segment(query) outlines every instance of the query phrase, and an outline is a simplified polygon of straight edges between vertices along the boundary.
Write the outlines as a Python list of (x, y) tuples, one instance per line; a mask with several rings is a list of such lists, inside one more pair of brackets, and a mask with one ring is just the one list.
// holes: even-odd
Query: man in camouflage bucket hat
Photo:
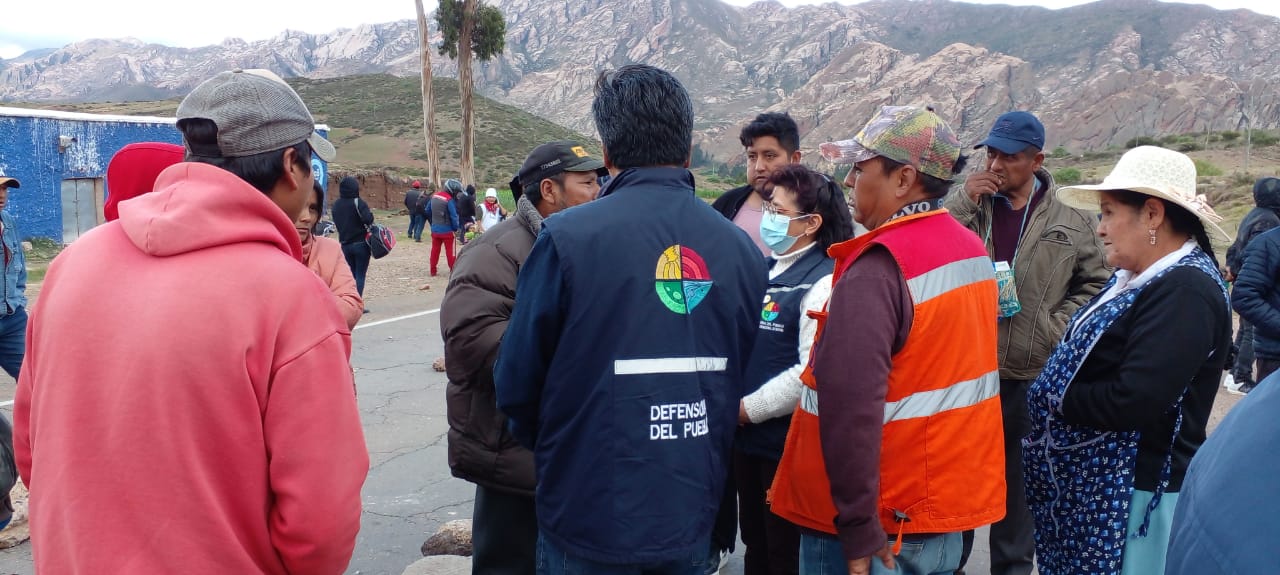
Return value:
[[(991, 262), (981, 241), (939, 206), (955, 175), (964, 165), (958, 139), (941, 118), (925, 108), (885, 107), (853, 139), (820, 146), (827, 160), (854, 164), (844, 183), (853, 189), (856, 220), (871, 231), (830, 249), (836, 260), (833, 291), (803, 379), (805, 383), (772, 491), (772, 512), (804, 528), (800, 548), (802, 575), (889, 572), (950, 573), (959, 566), (962, 531), (992, 523), (1004, 514), (1005, 490), (996, 347), (997, 287)], [(945, 437), (946, 441), (926, 441), (926, 437)]]

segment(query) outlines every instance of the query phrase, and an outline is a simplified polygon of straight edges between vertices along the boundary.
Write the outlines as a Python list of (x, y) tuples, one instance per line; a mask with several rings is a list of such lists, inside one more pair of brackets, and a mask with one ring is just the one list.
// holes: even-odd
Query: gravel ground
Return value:
[[(435, 297), (430, 300), (437, 303), (447, 284), (449, 270), (444, 253), (440, 254), (439, 277), (429, 277), (429, 259), (431, 243), (428, 234), (424, 233), (423, 241), (419, 243), (407, 237), (409, 219), (407, 215), (392, 212), (376, 211), (376, 221), (394, 231), (397, 239), (397, 246), (384, 258), (371, 261), (366, 281), (364, 298), (371, 311), (379, 310), (379, 300), (399, 300), (403, 297), (430, 291)], [(455, 254), (461, 245), (455, 245)], [(425, 286), (431, 286), (426, 290), (421, 290)]]

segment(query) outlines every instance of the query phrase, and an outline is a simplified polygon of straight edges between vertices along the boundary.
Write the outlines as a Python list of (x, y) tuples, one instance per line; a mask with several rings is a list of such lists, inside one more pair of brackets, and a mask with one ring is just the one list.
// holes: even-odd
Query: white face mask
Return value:
[(810, 217), (808, 214), (794, 217), (789, 217), (770, 210), (765, 210), (761, 217), (760, 230), (761, 239), (774, 253), (782, 254), (791, 249), (799, 238), (798, 236), (794, 237), (789, 235), (789, 226), (793, 220)]

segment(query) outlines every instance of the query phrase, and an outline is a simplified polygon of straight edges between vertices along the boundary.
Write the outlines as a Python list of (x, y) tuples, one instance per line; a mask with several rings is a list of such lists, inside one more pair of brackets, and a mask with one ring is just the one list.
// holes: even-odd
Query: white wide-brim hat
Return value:
[(1194, 162), (1187, 155), (1171, 150), (1154, 146), (1140, 146), (1127, 151), (1100, 185), (1063, 186), (1057, 191), (1058, 197), (1064, 204), (1078, 209), (1100, 211), (1100, 191), (1131, 191), (1167, 200), (1189, 211), (1200, 219), (1208, 232), (1216, 234), (1227, 241), (1233, 240), (1217, 223), (1223, 220), (1210, 206), (1206, 197), (1197, 193), (1197, 174)]

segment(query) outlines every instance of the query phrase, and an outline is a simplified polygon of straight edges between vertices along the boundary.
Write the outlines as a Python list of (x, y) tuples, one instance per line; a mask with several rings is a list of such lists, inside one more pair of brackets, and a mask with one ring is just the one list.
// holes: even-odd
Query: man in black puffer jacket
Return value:
[[(1254, 186), (1253, 191), (1256, 206), (1241, 221), (1235, 242), (1229, 248), (1226, 255), (1227, 279), (1233, 281), (1240, 274), (1245, 250), (1252, 240), (1267, 231), (1280, 225), (1280, 215), (1276, 214), (1280, 206), (1280, 179), (1272, 177), (1258, 179)], [(1263, 375), (1254, 380), (1255, 337), (1253, 324), (1244, 318), (1242, 314), (1235, 341), (1236, 353), (1231, 372), (1236, 386), (1228, 389), (1234, 393), (1246, 393), (1255, 386), (1255, 381), (1261, 381)]]
[(446, 392), (448, 423), (448, 461), (454, 476), (476, 483), (473, 517), (473, 572), (509, 575), (533, 575), (536, 571), (535, 547), (538, 534), (534, 499), (535, 477), (533, 453), (519, 445), (507, 430), (507, 418), (497, 409), (493, 379), (494, 363), (514, 305), (518, 272), (532, 249), (545, 219), (563, 210), (592, 200), (599, 190), (596, 177), (605, 170), (602, 160), (574, 152), (583, 149), (577, 142), (561, 141), (544, 144), (533, 150), (510, 185), (517, 200), (514, 216), (492, 227), (459, 254), (441, 305), (440, 322), (449, 380)]

